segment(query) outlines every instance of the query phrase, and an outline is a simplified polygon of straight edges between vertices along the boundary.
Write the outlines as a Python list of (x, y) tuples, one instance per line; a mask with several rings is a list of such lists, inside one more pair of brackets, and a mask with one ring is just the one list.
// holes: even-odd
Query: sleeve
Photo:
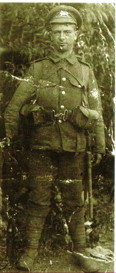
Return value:
[(5, 127), (6, 137), (8, 137), (12, 139), (13, 137), (17, 136), (18, 132), (19, 118), (20, 114), (20, 110), (23, 104), (29, 99), (34, 96), (35, 90), (36, 88), (34, 82), (34, 65), (31, 65), (26, 74), (24, 78), (25, 79), (20, 79), (21, 81), (12, 98), (5, 111), (4, 118), (5, 123)]
[(92, 110), (96, 110), (98, 113), (98, 118), (96, 122), (95, 121), (95, 126), (93, 127), (94, 135), (94, 139), (95, 143), (94, 148), (94, 152), (99, 153), (105, 153), (105, 138), (104, 125), (102, 113), (102, 105), (101, 100), (100, 91), (98, 87), (97, 82), (94, 75), (93, 71), (90, 69), (89, 75), (88, 88), (87, 86), (88, 96), (88, 100), (89, 108)]

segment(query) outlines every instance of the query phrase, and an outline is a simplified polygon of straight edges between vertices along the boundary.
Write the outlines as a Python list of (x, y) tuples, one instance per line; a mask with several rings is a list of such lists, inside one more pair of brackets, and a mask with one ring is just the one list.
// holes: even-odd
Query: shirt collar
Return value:
[(55, 63), (60, 62), (62, 60), (67, 60), (70, 64), (74, 64), (76, 60), (76, 55), (75, 57), (74, 51), (73, 53), (68, 56), (69, 57), (63, 58), (62, 58), (54, 53), (53, 53), (48, 57)]

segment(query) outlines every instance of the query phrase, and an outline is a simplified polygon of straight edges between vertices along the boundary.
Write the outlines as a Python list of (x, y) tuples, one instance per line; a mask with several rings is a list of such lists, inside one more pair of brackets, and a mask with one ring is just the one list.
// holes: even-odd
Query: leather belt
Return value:
[(64, 121), (64, 122), (68, 120), (72, 113), (72, 110), (65, 109), (63, 112), (57, 113), (56, 110), (50, 110), (52, 111), (46, 110), (44, 108), (45, 119), (48, 120), (52, 121), (55, 120), (59, 120)]

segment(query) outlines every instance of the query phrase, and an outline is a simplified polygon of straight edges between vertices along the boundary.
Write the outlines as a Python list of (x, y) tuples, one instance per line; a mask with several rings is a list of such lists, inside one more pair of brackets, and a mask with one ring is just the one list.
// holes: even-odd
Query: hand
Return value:
[(6, 137), (3, 139), (2, 140), (0, 143), (0, 147), (3, 148), (7, 148), (11, 146), (11, 139), (7, 137)]
[(93, 164), (91, 165), (95, 166), (93, 165), (97, 165), (101, 162), (102, 156), (102, 154), (96, 153), (94, 156)]

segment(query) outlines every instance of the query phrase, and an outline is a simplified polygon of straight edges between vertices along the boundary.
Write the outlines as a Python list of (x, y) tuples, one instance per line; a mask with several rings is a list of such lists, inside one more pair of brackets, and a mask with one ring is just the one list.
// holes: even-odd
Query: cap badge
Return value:
[(59, 15), (60, 14), (62, 16), (68, 16), (70, 14), (66, 11), (60, 11)]

